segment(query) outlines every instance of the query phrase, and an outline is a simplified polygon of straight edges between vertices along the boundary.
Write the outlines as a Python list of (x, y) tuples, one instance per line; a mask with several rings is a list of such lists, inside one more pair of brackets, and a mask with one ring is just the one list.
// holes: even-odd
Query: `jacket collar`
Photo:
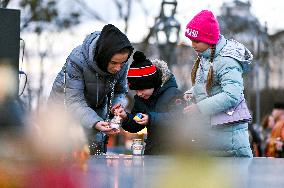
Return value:
[[(215, 57), (218, 56), (218, 55), (225, 45), (226, 45), (227, 41), (223, 35), (220, 35), (218, 42), (216, 46)], [(201, 53), (201, 56), (205, 58), (210, 58), (211, 52), (211, 48), (208, 48), (208, 49)]]
[(171, 87), (175, 87), (178, 88), (178, 86), (176, 82), (176, 80), (173, 74), (171, 73), (170, 72), (169, 78), (164, 82), (162, 86), (155, 90), (152, 96), (150, 97), (155, 97), (153, 98), (157, 97), (166, 90)]

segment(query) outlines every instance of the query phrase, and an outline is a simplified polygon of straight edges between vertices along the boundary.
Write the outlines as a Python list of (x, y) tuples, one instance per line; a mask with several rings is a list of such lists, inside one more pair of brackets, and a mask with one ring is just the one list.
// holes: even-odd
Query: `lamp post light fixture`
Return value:
[(176, 55), (176, 51), (175, 49), (177, 44), (179, 40), (180, 24), (174, 17), (176, 12), (177, 2), (176, 0), (171, 1), (167, 1), (163, 0), (161, 4), (161, 10), (160, 15), (156, 18), (154, 28), (154, 34), (158, 48), (159, 48), (160, 57), (164, 59), (171, 65), (175, 63)]

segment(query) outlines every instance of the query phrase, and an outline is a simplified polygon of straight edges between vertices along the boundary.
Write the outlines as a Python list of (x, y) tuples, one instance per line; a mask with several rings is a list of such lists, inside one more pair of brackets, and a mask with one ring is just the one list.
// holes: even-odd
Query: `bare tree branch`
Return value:
[(132, 0), (127, 0), (127, 8), (126, 13), (124, 18), (125, 26), (125, 33), (127, 33), (129, 24), (129, 21), (128, 23), (130, 16), (131, 10)]
[(142, 45), (141, 50), (144, 51), (148, 48), (149, 42), (150, 37), (154, 34), (154, 26), (152, 26), (151, 28), (150, 26), (149, 32), (145, 38), (143, 39), (141, 43), (142, 43)]
[(123, 17), (123, 8), (122, 3), (119, 2), (119, 0), (113, 0), (115, 4), (117, 7), (119, 14), (120, 17)]
[(140, 0), (136, 0), (140, 5), (140, 6), (144, 13), (145, 17), (148, 17), (149, 13), (149, 12), (145, 6), (144, 5), (142, 1)]
[[(142, 43), (142, 45), (141, 50), (144, 51), (148, 48), (149, 42), (150, 37), (153, 35), (154, 31), (154, 26), (153, 26), (149, 28), (149, 32), (145, 38), (143, 39), (141, 43)], [(149, 12), (143, 3), (143, 1), (141, 0), (136, 0), (140, 5), (140, 6), (144, 13), (145, 17), (145, 18), (149, 16)], [(155, 23), (156, 21), (157, 17), (156, 19), (155, 17)]]
[(100, 16), (95, 10), (90, 8), (84, 0), (73, 0), (80, 6), (81, 6), (82, 9), (96, 19), (96, 20), (101, 21), (105, 23), (107, 23), (107, 21)]
[(11, 0), (0, 0), (0, 8), (6, 8), (10, 1)]
[(22, 21), (23, 23), (21, 26), (20, 30), (22, 31), (23, 30), (29, 26), (29, 23), (33, 21), (32, 18), (32, 17), (28, 18), (26, 20)]
[[(118, 0), (113, 0), (115, 5), (116, 5), (117, 9), (119, 13), (119, 17), (121, 17), (124, 21), (125, 29), (124, 27), (124, 32), (127, 33), (129, 24), (128, 22), (130, 17), (131, 10), (132, 4), (132, 0), (126, 0), (126, 3), (122, 3)], [(123, 10), (124, 8), (123, 4), (126, 4), (125, 12), (125, 14)]]

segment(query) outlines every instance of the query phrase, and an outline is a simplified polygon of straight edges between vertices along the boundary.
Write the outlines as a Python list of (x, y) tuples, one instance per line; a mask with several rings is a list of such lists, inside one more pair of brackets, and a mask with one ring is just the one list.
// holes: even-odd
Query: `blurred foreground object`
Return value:
[[(80, 124), (71, 117), (65, 110), (63, 106), (53, 105), (55, 106), (49, 105), (49, 108), (41, 110), (38, 115), (30, 119), (27, 134), (28, 134), (27, 138), (29, 139), (31, 146), (34, 150), (34, 153), (42, 160), (46, 162), (62, 162), (62, 160), (68, 161), (69, 160), (87, 160), (89, 153), (87, 146), (87, 140), (85, 135), (83, 129)], [(83, 152), (84, 154), (80, 153)]]
[(0, 83), (0, 102), (2, 102), (8, 98), (10, 98), (16, 94), (17, 81), (16, 78), (18, 77), (16, 73), (8, 63), (8, 61), (0, 60), (0, 72), (1, 76)]
[(24, 124), (24, 114), (23, 110), (20, 106), (16, 97), (17, 93), (17, 80), (18, 76), (11, 66), (8, 61), (0, 60), (0, 73), (1, 77), (0, 82), (0, 132), (2, 133), (6, 133), (9, 131), (21, 132), (21, 130), (18, 130), (20, 126)]
[(161, 188), (183, 187), (196, 188), (225, 188), (234, 187), (233, 184), (232, 178), (223, 178), (229, 175), (225, 172), (230, 172), (229, 169), (222, 168), (216, 161), (211, 158), (207, 158), (203, 156), (197, 156), (193, 157), (185, 156), (177, 156), (174, 160), (174, 162), (167, 166), (169, 170), (159, 175), (154, 187)]
[(24, 130), (22, 128), (21, 137), (7, 138), (8, 139), (1, 138), (0, 167), (0, 187), (39, 187), (43, 188), (56, 187), (61, 187), (76, 188), (85, 187), (86, 180), (85, 176), (85, 172), (87, 169), (87, 161), (89, 157), (89, 152), (86, 138), (82, 127), (67, 114), (62, 106), (51, 106), (47, 109), (42, 109), (36, 114), (30, 116)]

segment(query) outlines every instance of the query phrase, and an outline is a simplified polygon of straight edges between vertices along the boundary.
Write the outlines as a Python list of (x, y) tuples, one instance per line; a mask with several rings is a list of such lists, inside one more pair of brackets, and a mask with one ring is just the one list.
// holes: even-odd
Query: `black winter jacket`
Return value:
[(146, 143), (145, 154), (159, 154), (166, 153), (170, 150), (171, 146), (169, 140), (171, 139), (170, 136), (174, 127), (174, 123), (182, 112), (177, 110), (181, 108), (178, 108), (175, 103), (177, 98), (181, 98), (183, 94), (178, 88), (174, 75), (168, 72), (167, 74), (163, 73), (167, 78), (162, 84), (160, 88), (156, 89), (150, 98), (146, 100), (135, 95), (134, 98), (134, 105), (131, 113), (127, 113), (128, 117), (126, 121), (123, 122), (122, 127), (125, 130), (132, 133), (136, 133), (146, 127), (136, 123), (132, 118), (138, 113), (146, 113), (150, 116), (150, 121), (147, 126), (147, 136)]

